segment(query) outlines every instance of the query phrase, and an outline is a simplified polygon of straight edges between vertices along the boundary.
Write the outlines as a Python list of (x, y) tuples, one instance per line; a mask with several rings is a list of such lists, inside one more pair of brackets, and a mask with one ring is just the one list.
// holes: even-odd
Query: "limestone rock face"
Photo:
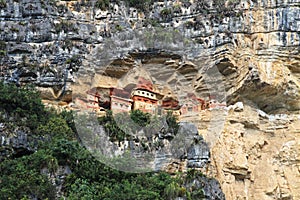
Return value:
[[(84, 87), (83, 80), (91, 79), (91, 74), (104, 74), (110, 77), (120, 78), (134, 67), (137, 61), (147, 64), (151, 63), (162, 70), (166, 66), (173, 67), (177, 73), (184, 74), (187, 84), (181, 81), (179, 87), (186, 85), (200, 94), (208, 96), (207, 88), (203, 87), (203, 81), (208, 82), (198, 72), (205, 73), (214, 65), (224, 77), (223, 85), (226, 92), (227, 102), (234, 103), (239, 100), (246, 99), (252, 101), (262, 110), (269, 112), (277, 110), (286, 111), (299, 110), (299, 40), (299, 2), (295, 1), (281, 2), (264, 0), (259, 2), (255, 1), (210, 1), (196, 2), (176, 1), (156, 2), (146, 9), (139, 10), (127, 7), (121, 2), (112, 2), (108, 8), (99, 7), (92, 2), (64, 1), (52, 2), (38, 1), (8, 1), (1, 6), (1, 32), (0, 39), (4, 42), (1, 46), (1, 71), (2, 79), (22, 84), (33, 82), (40, 87), (45, 99), (70, 102), (71, 83), (77, 82)], [(129, 51), (133, 52), (140, 49), (162, 49), (166, 48), (180, 55), (187, 46), (182, 46), (184, 42), (171, 31), (180, 32), (181, 36), (194, 42), (191, 47), (198, 50), (188, 59), (197, 61), (198, 68), (186, 63), (182, 64), (178, 63), (178, 56), (172, 57), (174, 62), (166, 61), (166, 57), (159, 55), (154, 51), (136, 55), (122, 59)], [(163, 26), (157, 34), (153, 35), (148, 31), (137, 40), (135, 31), (145, 31), (148, 27)], [(153, 74), (160, 73), (159, 77), (164, 80), (173, 77), (173, 81), (179, 77), (170, 76), (171, 70), (162, 73), (158, 70), (152, 70)], [(161, 40), (173, 45), (161, 44)], [(161, 34), (165, 32), (172, 34)]]
[(30, 137), (31, 133), (29, 129), (27, 130), (23, 128), (18, 127), (13, 130), (9, 130), (11, 129), (4, 123), (0, 123), (0, 161), (1, 161), (8, 157), (12, 157), (15, 158), (20, 157), (24, 155), (28, 155), (32, 153), (36, 150), (38, 141), (37, 139)]
[(211, 136), (212, 132), (208, 132), (204, 137), (206, 141), (211, 143), (211, 154), (212, 168), (211, 172), (215, 175), (220, 182), (223, 191), (227, 199), (299, 199), (299, 179), (300, 175), (299, 168), (299, 123), (299, 116), (293, 115), (270, 115), (263, 117), (259, 114), (258, 110), (248, 106), (246, 106), (244, 111), (240, 112), (236, 112), (232, 110), (228, 112), (223, 130), (220, 130), (220, 134), (217, 140), (213, 141)]
[[(218, 179), (227, 199), (255, 199), (259, 200), (278, 199), (300, 199), (299, 159), (300, 67), (299, 61), (300, 29), (300, 2), (296, 0), (263, 0), (259, 1), (249, 0), (160, 1), (144, 7), (145, 9), (129, 8), (123, 1), (110, 1), (110, 5), (105, 9), (92, 1), (70, 1), (26, 0), (18, 1), (9, 0), (0, 2), (0, 80), (21, 84), (34, 83), (41, 92), (42, 97), (48, 104), (69, 105), (74, 98), (86, 96), (86, 91), (94, 87), (121, 87), (135, 82), (138, 76), (146, 76), (151, 78), (157, 90), (167, 96), (173, 97), (182, 103), (188, 91), (207, 100), (213, 96), (220, 102), (224, 102), (230, 107), (205, 110), (180, 119), (195, 124), (205, 141), (195, 144), (187, 153), (186, 162), (192, 167), (211, 162), (207, 170), (207, 174)], [(203, 149), (210, 150), (210, 158)], [(179, 163), (174, 166), (186, 166)], [(170, 171), (177, 167), (170, 166)]]

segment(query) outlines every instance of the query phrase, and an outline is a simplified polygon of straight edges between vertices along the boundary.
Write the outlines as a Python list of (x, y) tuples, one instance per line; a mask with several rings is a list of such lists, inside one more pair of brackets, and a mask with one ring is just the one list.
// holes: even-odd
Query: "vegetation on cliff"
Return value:
[(38, 126), (46, 121), (49, 113), (45, 110), (38, 93), (30, 86), (22, 87), (18, 87), (13, 84), (3, 84), (1, 81), (0, 85), (0, 89), (1, 93), (0, 98), (0, 121), (11, 118), (16, 126), (25, 126), (30, 128), (34, 131)]
[(179, 129), (179, 124), (177, 118), (171, 113), (173, 112), (169, 112), (164, 116), (160, 116), (152, 115), (148, 113), (145, 113), (139, 110), (133, 110), (129, 113), (119, 113), (113, 116), (112, 112), (108, 111), (105, 116), (99, 118), (100, 125), (103, 125), (109, 136), (111, 141), (124, 141), (125, 138), (129, 138), (134, 135), (136, 131), (144, 131), (145, 135), (151, 137), (160, 133), (164, 135), (168, 134), (174, 136), (176, 135)]
[[(139, 174), (127, 173), (112, 169), (100, 162), (91, 155), (89, 151), (82, 147), (76, 139), (76, 132), (72, 118), (72, 114), (68, 112), (56, 113), (52, 111), (45, 109), (37, 93), (33, 88), (27, 87), (19, 87), (9, 84), (5, 84), (1, 82), (0, 85), (1, 98), (0, 96), (1, 124), (14, 123), (14, 127), (29, 127), (31, 131), (30, 134), (40, 138), (35, 151), (24, 155), (5, 157), (0, 146), (0, 154), (6, 158), (0, 163), (0, 199), (56, 199), (63, 196), (69, 199), (137, 199), (141, 200), (160, 199), (173, 199), (179, 196), (184, 196), (190, 199), (199, 199), (203, 197), (203, 192), (201, 187), (188, 186), (188, 189), (185, 184), (189, 181), (193, 173), (183, 174), (174, 177), (164, 172)], [(130, 116), (138, 123), (143, 126), (148, 121), (150, 116), (137, 112)], [(5, 131), (13, 132), (13, 128)], [(4, 134), (1, 130), (0, 134)]]

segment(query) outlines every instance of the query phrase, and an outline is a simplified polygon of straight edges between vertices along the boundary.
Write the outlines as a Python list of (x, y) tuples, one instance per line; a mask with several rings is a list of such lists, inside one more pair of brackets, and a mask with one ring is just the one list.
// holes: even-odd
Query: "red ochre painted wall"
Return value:
[(111, 96), (111, 107), (110, 107), (113, 113), (128, 112), (130, 112), (132, 108), (132, 101), (131, 99), (127, 99), (116, 96)]

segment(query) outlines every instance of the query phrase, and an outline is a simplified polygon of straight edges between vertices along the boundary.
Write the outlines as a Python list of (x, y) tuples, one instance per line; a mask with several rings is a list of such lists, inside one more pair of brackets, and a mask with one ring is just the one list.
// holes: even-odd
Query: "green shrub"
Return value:
[(154, 27), (161, 27), (161, 25), (158, 20), (149, 18), (148, 18), (144, 20), (144, 27), (148, 27), (146, 26), (150, 25)]
[(164, 191), (165, 197), (165, 199), (171, 200), (174, 199), (179, 196), (179, 193), (180, 189), (179, 184), (174, 181), (169, 184), (167, 186)]
[(5, 56), (6, 55), (6, 51), (4, 50), (0, 50), (0, 56)]
[(233, 5), (233, 6), (239, 3), (241, 1), (239, 0), (229, 0), (228, 3), (229, 5)]
[(143, 127), (145, 127), (147, 125), (151, 122), (151, 114), (142, 112), (141, 110), (132, 110), (130, 114), (130, 118), (136, 123), (140, 126)]
[(164, 17), (168, 16), (172, 14), (172, 9), (170, 8), (165, 8), (161, 10), (160, 15)]
[(19, 32), (19, 29), (15, 27), (12, 27), (9, 29), (13, 32)]
[(63, 111), (57, 114), (57, 115), (65, 120), (67, 124), (72, 130), (75, 134), (76, 132), (76, 128), (73, 115), (74, 114), (73, 111), (71, 111), (63, 110)]
[[(55, 160), (55, 158), (51, 157), (44, 152), (34, 154), (13, 160), (6, 160), (0, 163), (0, 199), (20, 199), (24, 198), (51, 199), (55, 200), (55, 188), (50, 181), (46, 175), (40, 174), (41, 167), (45, 165), (41, 165), (41, 163), (49, 163), (45, 164), (50, 166), (48, 158)], [(58, 166), (54, 164), (53, 167), (56, 167)], [(54, 168), (51, 169), (55, 170)]]
[(115, 29), (120, 32), (121, 31), (123, 30), (122, 26), (118, 24), (116, 26), (115, 24)]
[(15, 125), (22, 125), (27, 126), (33, 130), (36, 129), (39, 124), (45, 122), (47, 118), (48, 114), (44, 107), (42, 103), (38, 92), (31, 86), (26, 86), (18, 87), (13, 84), (5, 84), (2, 82), (0, 82), (0, 111), (8, 114), (8, 116), (13, 117)]
[(95, 7), (100, 9), (102, 10), (106, 10), (110, 7), (109, 6), (110, 1), (108, 0), (97, 0), (95, 3)]
[(66, 59), (65, 64), (69, 64), (69, 68), (70, 68), (74, 71), (72, 72), (77, 72), (79, 69), (82, 63), (81, 56), (80, 56), (76, 54), (74, 56), (73, 54), (70, 58)]
[(5, 8), (6, 6), (6, 0), (0, 0), (0, 8)]
[(154, 3), (153, 2), (153, 0), (125, 0), (125, 1), (128, 5), (128, 6), (137, 8), (138, 10), (143, 11), (148, 11), (149, 9), (150, 4)]
[(169, 132), (175, 135), (178, 133), (179, 127), (178, 118), (175, 116), (174, 116), (172, 112), (168, 112), (166, 117), (166, 121), (168, 125), (168, 132)]
[(60, 117), (53, 117), (44, 125), (40, 125), (37, 129), (38, 133), (39, 133), (42, 135), (49, 135), (56, 138), (66, 138), (70, 139), (74, 138), (74, 135), (72, 130), (64, 119)]
[(100, 117), (99, 120), (100, 124), (103, 125), (109, 136), (111, 141), (124, 141), (124, 139), (130, 137), (130, 135), (134, 134), (134, 130), (140, 129), (148, 125), (151, 121), (151, 114), (142, 112), (143, 111), (138, 110), (134, 110), (130, 112), (129, 116), (128, 113), (118, 113), (114, 115), (111, 111), (107, 111), (106, 116), (104, 117)]
[(6, 42), (4, 41), (0, 41), (0, 50), (6, 50)]
[(61, 20), (61, 22), (55, 25), (55, 29), (56, 33), (58, 33), (62, 31), (66, 32), (64, 33), (71, 32), (77, 32), (78, 30), (78, 29), (75, 25), (75, 24), (69, 21), (65, 20)]

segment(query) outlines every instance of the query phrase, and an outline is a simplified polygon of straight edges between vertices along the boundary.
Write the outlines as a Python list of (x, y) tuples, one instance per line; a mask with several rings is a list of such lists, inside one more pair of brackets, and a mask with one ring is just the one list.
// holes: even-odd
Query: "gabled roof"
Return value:
[(131, 98), (130, 97), (130, 93), (127, 91), (123, 89), (119, 88), (111, 88), (111, 94), (109, 95), (114, 96), (121, 97), (127, 99)]
[(164, 98), (162, 101), (162, 105), (161, 106), (162, 108), (171, 109), (178, 109), (182, 106), (179, 105), (179, 101), (171, 97), (166, 97), (168, 98)]
[(138, 80), (138, 82), (136, 86), (136, 89), (146, 90), (151, 92), (155, 93), (153, 89), (153, 83), (149, 80), (146, 79), (142, 77), (139, 77)]
[(205, 100), (201, 98), (199, 98), (193, 93), (187, 93), (187, 96), (184, 98), (189, 99), (203, 103), (205, 103)]
[(85, 92), (88, 93), (86, 94), (92, 95), (96, 97), (101, 97), (99, 93), (97, 92), (98, 91), (93, 88)]

